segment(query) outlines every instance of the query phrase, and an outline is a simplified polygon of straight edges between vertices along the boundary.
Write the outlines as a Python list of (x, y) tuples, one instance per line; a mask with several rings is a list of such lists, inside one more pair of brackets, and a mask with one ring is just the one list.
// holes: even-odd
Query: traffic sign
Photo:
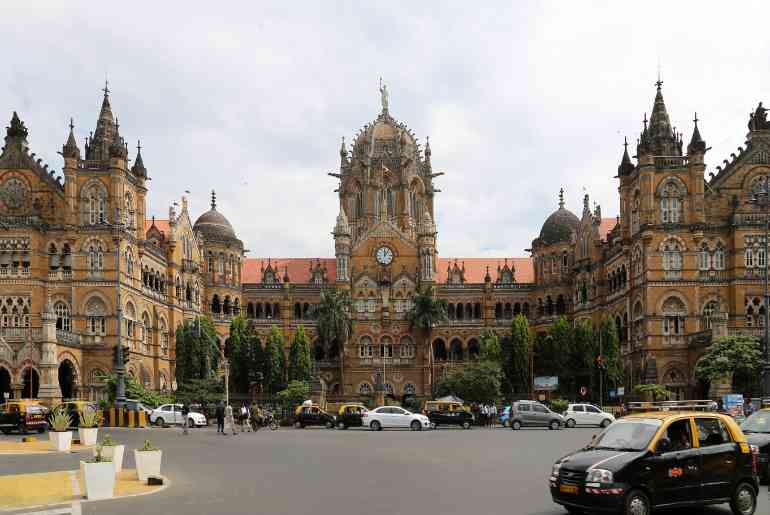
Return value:
[(580, 390), (580, 395), (584, 397), (587, 395), (588, 391), (588, 390), (585, 386), (581, 386), (579, 392)]

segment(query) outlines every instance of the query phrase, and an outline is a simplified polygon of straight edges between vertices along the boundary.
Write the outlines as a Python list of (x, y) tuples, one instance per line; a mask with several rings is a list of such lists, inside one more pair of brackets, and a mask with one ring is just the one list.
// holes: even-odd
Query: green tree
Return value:
[(433, 356), (433, 351), (431, 343), (432, 331), (435, 326), (448, 320), (447, 311), (448, 302), (444, 299), (435, 299), (433, 289), (426, 285), (426, 287), (418, 289), (413, 298), (413, 305), (407, 313), (407, 319), (410, 325), (410, 329), (419, 331), (424, 337), (424, 346), (429, 348), (430, 383), (434, 385)]
[(435, 389), (437, 396), (454, 395), (459, 397), (468, 402), (493, 403), (500, 397), (501, 377), (500, 365), (488, 360), (482, 360), (468, 363), (463, 367), (452, 370), (448, 375), (437, 381)]
[(567, 372), (564, 377), (560, 377), (560, 388), (561, 392), (573, 398), (577, 397), (580, 386), (586, 386), (590, 391), (594, 391), (594, 383), (593, 364), (598, 352), (598, 347), (591, 322), (587, 320), (580, 320), (573, 326), (571, 345), (568, 351), (568, 358), (566, 364)]
[(217, 378), (208, 378), (204, 379), (191, 379), (180, 385), (176, 392), (176, 398), (177, 402), (188, 403), (200, 403), (205, 406), (215, 404), (224, 398), (224, 388), (223, 381)]
[(214, 377), (221, 358), (217, 334), (212, 321), (206, 317), (201, 317), (193, 321), (187, 321), (178, 327), (176, 333), (176, 363), (175, 374), (178, 386), (191, 379), (206, 379)]
[(265, 344), (263, 355), (263, 377), (266, 392), (273, 394), (277, 393), (282, 387), (284, 383), (283, 377), (284, 363), (284, 336), (277, 326), (273, 325), (269, 336)]
[(655, 401), (666, 400), (670, 398), (671, 392), (667, 390), (665, 386), (658, 384), (640, 384), (633, 387), (636, 392), (648, 397)]
[(311, 388), (309, 383), (304, 381), (298, 381), (294, 380), (289, 382), (285, 389), (278, 392), (277, 396), (284, 409), (288, 410), (300, 404), (305, 400), (309, 398)]
[(311, 378), (311, 353), (309, 340), (305, 333), (303, 325), (299, 325), (292, 341), (289, 352), (288, 363), (288, 379), (290, 382), (295, 380), (309, 382)]
[(249, 339), (251, 331), (246, 320), (242, 316), (237, 316), (231, 321), (230, 328), (230, 335), (226, 343), (225, 354), (230, 362), (230, 372), (231, 386), (236, 391), (244, 393), (249, 392), (250, 380), (250, 374), (253, 364), (250, 356)]
[(502, 349), (499, 337), (494, 331), (487, 329), (481, 334), (480, 359), (482, 360), (491, 361), (500, 365), (503, 358), (502, 353)]
[(506, 382), (510, 390), (509, 394), (518, 394), (529, 392), (530, 388), (529, 357), (531, 342), (531, 334), (527, 319), (523, 315), (517, 314), (512, 321), (510, 337), (504, 339), (501, 351), (502, 361), (502, 371)]
[[(131, 376), (127, 375), (125, 378), (125, 388), (126, 398), (138, 400), (147, 406), (154, 408), (162, 404), (173, 402), (173, 396), (148, 390)], [(105, 374), (102, 378), (106, 385), (110, 404), (114, 403), (116, 394), (116, 376), (113, 374)]]
[(697, 363), (695, 369), (695, 374), (698, 379), (706, 381), (711, 381), (725, 377), (731, 378), (734, 373), (751, 374), (757, 372), (763, 365), (762, 353), (759, 341), (754, 337), (734, 336), (728, 336), (716, 339)]
[(328, 346), (337, 341), (339, 348), (340, 378), (344, 377), (344, 351), (348, 344), (349, 337), (352, 333), (353, 323), (350, 314), (352, 310), (352, 303), (350, 294), (347, 290), (325, 289), (321, 291), (319, 303), (314, 310), (318, 333), (323, 343)]
[(567, 364), (570, 354), (573, 338), (572, 329), (564, 316), (562, 316), (552, 323), (547, 332), (546, 336), (538, 341), (534, 349), (534, 366), (536, 375), (556, 376), (563, 380), (568, 369)]
[(620, 347), (619, 338), (617, 332), (617, 326), (611, 317), (607, 317), (601, 323), (599, 328), (601, 347), (606, 376), (608, 380), (608, 384), (616, 385), (622, 383), (623, 379), (623, 368), (620, 353)]

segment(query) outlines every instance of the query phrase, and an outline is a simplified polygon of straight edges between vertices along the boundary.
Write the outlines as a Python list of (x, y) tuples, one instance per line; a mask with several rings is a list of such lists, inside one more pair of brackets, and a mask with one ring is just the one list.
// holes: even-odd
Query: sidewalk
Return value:
[[(44, 439), (31, 442), (13, 441), (0, 441), (0, 455), (7, 455), (40, 454), (55, 453), (60, 452), (50, 449), (48, 439)], [(73, 443), (71, 446), (71, 451), (64, 452), (82, 452), (90, 449), (94, 446), (84, 446)]]
[[(78, 470), (66, 471), (0, 476), (0, 510), (5, 511), (29, 507), (68, 503), (84, 500), (85, 489), (82, 476)], [(165, 487), (163, 486), (149, 486), (138, 480), (135, 469), (124, 469), (116, 479), (114, 494), (115, 498), (148, 494), (153, 493)]]

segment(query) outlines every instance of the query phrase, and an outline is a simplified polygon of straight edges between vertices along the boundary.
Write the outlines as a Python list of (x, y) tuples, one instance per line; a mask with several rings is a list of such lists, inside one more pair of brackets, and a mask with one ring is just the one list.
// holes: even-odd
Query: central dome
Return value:
[(215, 195), (212, 192), (212, 202), (211, 209), (200, 216), (194, 224), (193, 229), (203, 234), (205, 240), (224, 240), (237, 239), (234, 230), (232, 226), (225, 216), (220, 213), (216, 210)]
[(570, 242), (573, 231), (576, 231), (580, 224), (579, 218), (573, 213), (564, 207), (563, 190), (560, 193), (559, 208), (548, 217), (541, 228), (539, 239), (540, 243), (548, 245), (558, 243), (563, 243)]

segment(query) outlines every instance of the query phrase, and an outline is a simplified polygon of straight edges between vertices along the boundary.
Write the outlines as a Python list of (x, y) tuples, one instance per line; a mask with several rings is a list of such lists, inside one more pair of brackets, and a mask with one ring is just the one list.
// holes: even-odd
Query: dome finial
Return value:
[(561, 188), (559, 194), (559, 208), (562, 209), (563, 209), (565, 204), (564, 201), (564, 190), (565, 189)]
[(211, 209), (214, 210), (216, 209), (216, 195), (215, 190), (212, 189), (211, 196)]
[(387, 85), (383, 84), (381, 76), (379, 82), (379, 91), (381, 95), (381, 104), (383, 113), (388, 113), (389, 103), (389, 94), (387, 89)]
[(109, 96), (110, 89), (109, 91), (108, 85), (109, 83), (107, 78), (105, 78), (105, 85), (102, 91), (104, 92), (104, 96), (105, 98)]

